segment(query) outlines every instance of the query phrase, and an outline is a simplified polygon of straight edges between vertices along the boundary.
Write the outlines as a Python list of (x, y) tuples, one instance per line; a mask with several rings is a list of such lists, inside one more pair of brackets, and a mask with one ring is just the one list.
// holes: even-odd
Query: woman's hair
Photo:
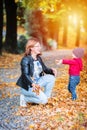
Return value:
[(35, 44), (39, 42), (40, 44), (40, 41), (36, 38), (30, 38), (27, 43), (25, 47), (25, 56), (32, 54), (31, 53), (31, 48), (35, 46)]

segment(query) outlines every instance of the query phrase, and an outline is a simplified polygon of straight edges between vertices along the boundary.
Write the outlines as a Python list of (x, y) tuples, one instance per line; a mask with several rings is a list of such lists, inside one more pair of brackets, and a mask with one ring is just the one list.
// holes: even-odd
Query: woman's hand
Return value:
[(33, 93), (34, 91), (38, 96), (39, 94), (40, 89), (41, 90), (40, 86), (37, 84), (33, 83), (32, 85), (33, 89)]
[(57, 70), (54, 68), (52, 68), (53, 73), (55, 76), (56, 78), (57, 74)]

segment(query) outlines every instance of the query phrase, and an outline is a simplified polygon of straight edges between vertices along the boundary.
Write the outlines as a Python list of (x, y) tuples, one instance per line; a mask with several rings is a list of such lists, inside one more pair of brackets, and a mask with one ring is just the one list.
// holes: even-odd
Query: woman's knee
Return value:
[(46, 96), (45, 99), (44, 97), (41, 101), (41, 104), (47, 104), (48, 100)]
[(54, 82), (55, 82), (55, 76), (53, 75), (48, 74), (47, 76), (47, 80), (51, 82), (51, 81)]

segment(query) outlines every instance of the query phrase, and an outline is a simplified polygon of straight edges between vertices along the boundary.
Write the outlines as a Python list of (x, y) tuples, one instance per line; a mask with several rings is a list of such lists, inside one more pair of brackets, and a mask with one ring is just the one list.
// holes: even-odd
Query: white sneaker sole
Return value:
[(24, 95), (21, 94), (20, 97), (20, 106), (23, 107), (27, 107), (27, 103), (26, 103)]

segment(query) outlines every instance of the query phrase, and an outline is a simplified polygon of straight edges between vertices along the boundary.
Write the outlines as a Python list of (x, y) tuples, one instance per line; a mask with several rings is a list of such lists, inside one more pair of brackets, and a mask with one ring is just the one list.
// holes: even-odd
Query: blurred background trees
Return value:
[[(2, 53), (2, 46), (3, 48), (3, 45), (6, 50), (7, 51), (12, 53), (16, 53), (17, 51), (17, 17), (16, 19), (17, 13), (17, 3), (16, 5), (15, 0), (8, 0), (10, 1), (6, 0), (0, 0), (0, 53)], [(4, 32), (5, 38), (4, 45), (2, 42), (2, 36)], [(4, 21), (3, 17), (4, 19), (5, 17), (6, 23), (5, 21), (6, 30), (3, 31)]]
[[(26, 6), (27, 12), (30, 12), (31, 10), (35, 11), (37, 10), (41, 11), (44, 19), (47, 34), (46, 32), (45, 36), (46, 34), (46, 40), (44, 41), (48, 41), (49, 37), (57, 42), (57, 48), (62, 46), (63, 47), (67, 47), (71, 48), (75, 47), (84, 46), (86, 47), (87, 46), (86, 41), (87, 41), (86, 37), (87, 33), (86, 28), (87, 23), (86, 20), (86, 14), (85, 14), (87, 10), (87, 1), (83, 0), (84, 1), (79, 0), (73, 1), (75, 0), (49, 0), (51, 1), (44, 0), (36, 2), (35, 0), (32, 1), (28, 0), (29, 1), (25, 0), (22, 3), (25, 8)], [(36, 20), (39, 18), (37, 17), (34, 19)], [(28, 29), (32, 27), (30, 25)], [(29, 25), (29, 20), (27, 24)], [(32, 26), (35, 24), (34, 22)]]
[[(25, 46), (26, 43), (28, 38), (34, 36), (34, 37), (38, 37), (40, 39), (44, 49), (51, 49), (54, 47), (54, 43), (56, 43), (56, 49), (64, 47), (73, 48), (73, 47), (82, 46), (86, 47), (87, 45), (87, 19), (86, 15), (87, 9), (87, 1), (85, 0), (75, 0), (77, 1), (71, 0), (49, 0), (51, 1), (45, 0), (31, 0), (0, 0), (0, 53), (3, 45), (3, 48), (9, 52), (15, 53), (19, 53), (21, 49)], [(6, 33), (4, 43), (2, 43), (2, 36), (5, 34), (1, 32), (3, 31), (2, 30), (6, 31)], [(6, 26), (6, 30), (3, 29), (3, 26)], [(21, 38), (21, 34), (22, 36), (22, 40), (20, 40)], [(20, 31), (22, 28), (23, 32)], [(4, 11), (6, 13), (3, 13), (3, 9)], [(23, 37), (25, 37), (24, 39), (23, 41)], [(50, 43), (51, 40), (51, 45)]]
[(1, 0), (0, 3), (0, 55), (2, 52), (2, 36), (3, 24), (3, 1)]

